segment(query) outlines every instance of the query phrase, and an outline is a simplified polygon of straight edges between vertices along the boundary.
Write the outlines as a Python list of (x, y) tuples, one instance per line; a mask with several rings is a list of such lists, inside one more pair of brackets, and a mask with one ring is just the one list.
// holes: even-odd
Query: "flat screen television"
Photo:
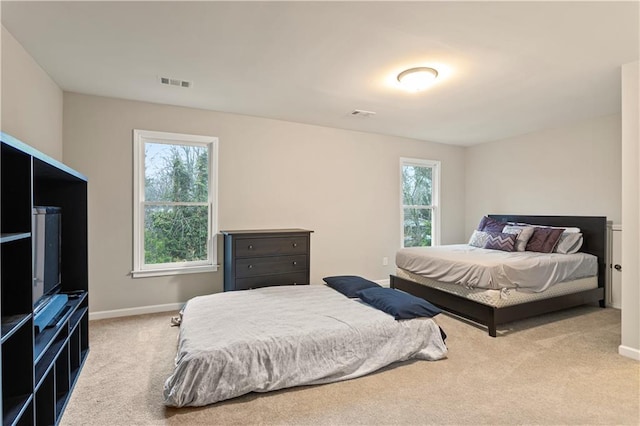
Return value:
[(33, 247), (33, 269), (34, 273), (33, 288), (33, 296), (34, 312), (44, 306), (49, 298), (60, 290), (61, 284), (61, 275), (60, 271), (61, 259), (61, 208), (52, 206), (34, 206), (33, 211), (32, 231)]

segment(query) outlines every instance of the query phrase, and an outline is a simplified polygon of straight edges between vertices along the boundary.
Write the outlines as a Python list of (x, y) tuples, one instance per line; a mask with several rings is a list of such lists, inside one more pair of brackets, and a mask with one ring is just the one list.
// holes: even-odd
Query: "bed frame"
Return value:
[(598, 288), (532, 302), (498, 308), (468, 299), (448, 292), (425, 286), (420, 284), (394, 275), (390, 276), (390, 287), (399, 289), (423, 298), (449, 312), (488, 327), (489, 336), (496, 337), (496, 327), (502, 324), (568, 308), (598, 302), (600, 307), (605, 308), (606, 236), (606, 217), (594, 216), (531, 216), (509, 215), (488, 215), (497, 220), (507, 222), (520, 222), (539, 225), (562, 227), (579, 227), (583, 235), (583, 245), (579, 251), (597, 256), (598, 260)]

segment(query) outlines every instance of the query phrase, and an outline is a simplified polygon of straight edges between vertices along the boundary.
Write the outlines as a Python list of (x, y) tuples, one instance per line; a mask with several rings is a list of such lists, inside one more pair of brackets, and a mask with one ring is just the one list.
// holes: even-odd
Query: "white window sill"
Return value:
[(183, 267), (172, 269), (153, 269), (137, 270), (131, 271), (132, 278), (143, 278), (147, 277), (168, 276), (197, 273), (216, 272), (219, 265), (206, 265), (204, 266), (199, 266)]

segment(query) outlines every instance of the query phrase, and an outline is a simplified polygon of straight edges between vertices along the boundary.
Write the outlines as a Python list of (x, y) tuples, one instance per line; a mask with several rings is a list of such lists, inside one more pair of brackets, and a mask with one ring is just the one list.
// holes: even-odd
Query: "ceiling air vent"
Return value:
[(376, 112), (363, 110), (356, 109), (351, 112), (352, 117), (353, 116), (365, 118), (370, 117), (376, 114)]
[(159, 77), (159, 80), (161, 84), (162, 84), (181, 87), (185, 88), (189, 88), (191, 87), (193, 83), (189, 81), (172, 78), (166, 77)]

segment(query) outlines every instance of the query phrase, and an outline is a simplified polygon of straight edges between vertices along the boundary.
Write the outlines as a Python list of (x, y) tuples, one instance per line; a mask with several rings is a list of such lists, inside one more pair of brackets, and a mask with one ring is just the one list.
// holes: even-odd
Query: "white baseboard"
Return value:
[(628, 347), (623, 345), (620, 345), (618, 351), (620, 355), (639, 361), (640, 361), (640, 350), (635, 348)]
[(89, 315), (89, 320), (95, 320), (120, 317), (138, 315), (162, 312), (175, 311), (179, 311), (185, 303), (172, 303), (170, 304), (146, 306), (131, 308), (112, 310), (108, 311), (90, 312)]
[[(121, 317), (138, 315), (162, 312), (175, 311), (179, 311), (185, 303), (171, 303), (173, 304), (155, 305), (138, 307), (106, 311), (92, 312), (89, 313), (89, 320), (96, 320)], [(385, 280), (376, 280), (375, 282), (384, 287), (390, 287), (390, 279)]]

